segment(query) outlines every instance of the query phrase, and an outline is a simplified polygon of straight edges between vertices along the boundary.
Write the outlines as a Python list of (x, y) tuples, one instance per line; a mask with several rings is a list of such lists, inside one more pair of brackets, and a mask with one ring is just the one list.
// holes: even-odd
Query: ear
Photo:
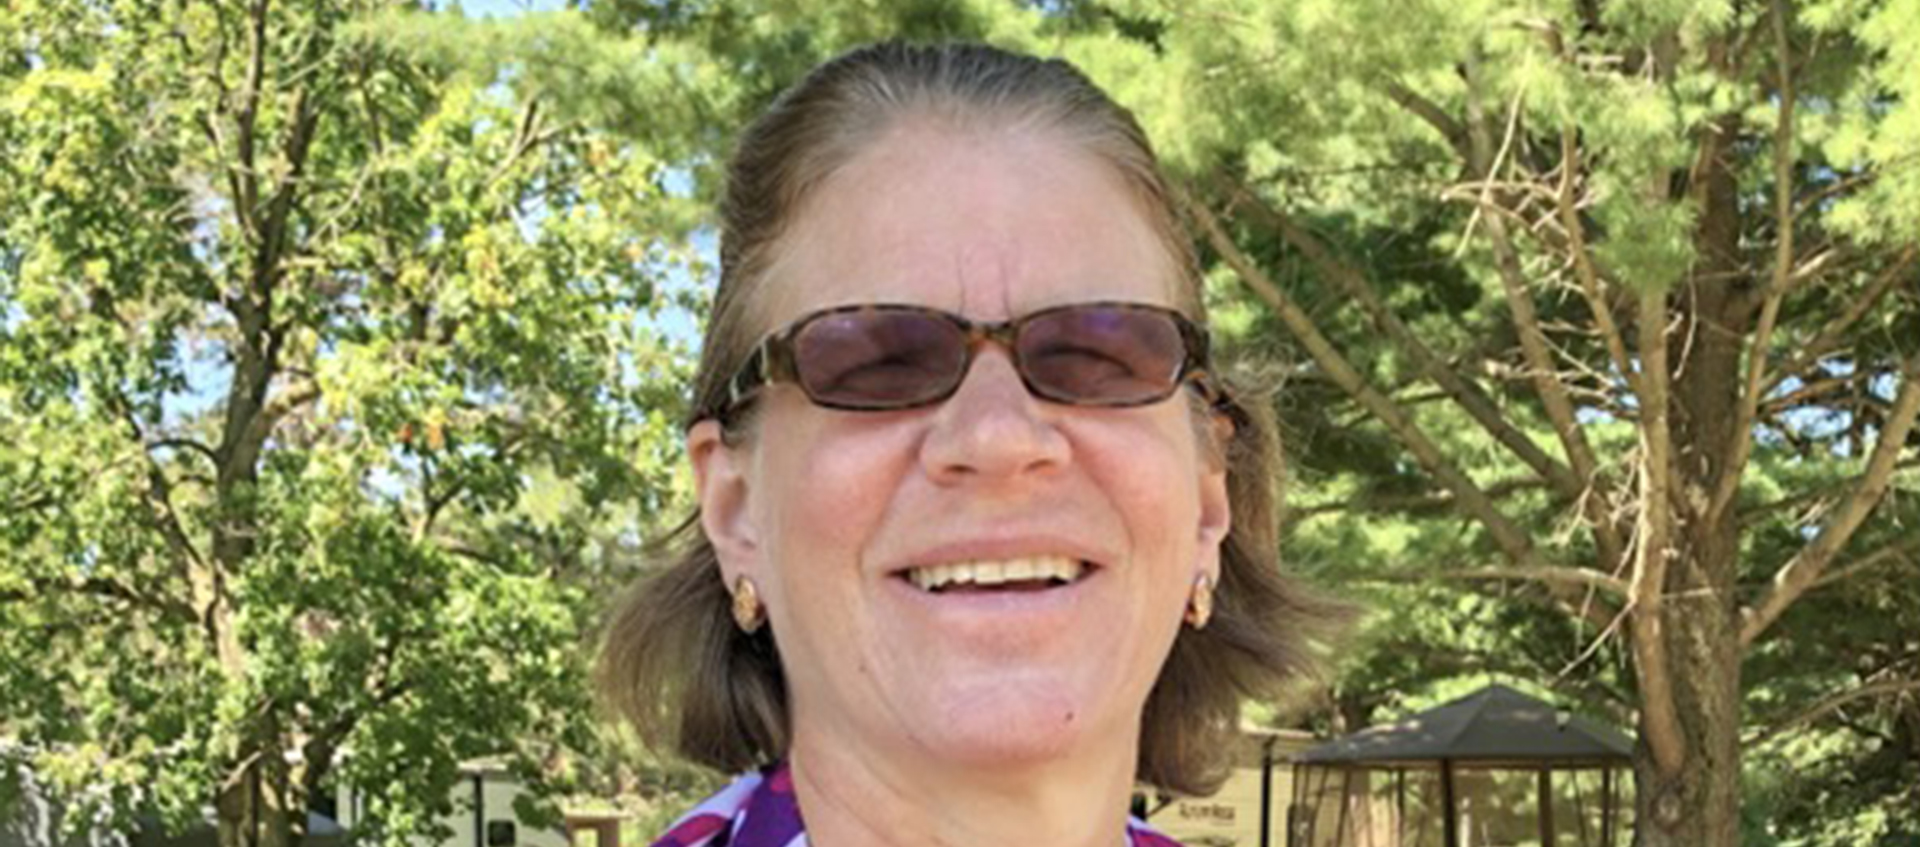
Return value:
[(1216, 585), (1220, 579), (1221, 548), (1231, 528), (1231, 505), (1226, 478), (1228, 472), (1222, 467), (1206, 466), (1200, 471), (1198, 540), (1200, 556), (1197, 565), (1199, 569), (1213, 576)]
[(716, 553), (725, 582), (730, 586), (742, 574), (755, 575), (760, 557), (757, 529), (751, 516), (749, 481), (746, 464), (750, 457), (744, 450), (726, 443), (720, 422), (705, 419), (688, 430), (687, 451), (692, 462), (701, 527)]

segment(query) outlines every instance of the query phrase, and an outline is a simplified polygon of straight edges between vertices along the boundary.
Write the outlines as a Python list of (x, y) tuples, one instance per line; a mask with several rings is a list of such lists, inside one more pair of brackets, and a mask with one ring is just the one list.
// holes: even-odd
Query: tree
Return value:
[[(400, 762), (430, 762), (404, 794), (417, 810), (468, 738), (442, 743), (419, 730), (492, 692), (518, 695), (473, 726), (555, 726), (572, 705), (524, 645), (567, 643), (598, 568), (590, 539), (628, 534), (611, 510), (637, 500), (644, 524), (668, 504), (660, 447), (671, 421), (673, 361), (634, 322), (659, 302), (657, 269), (693, 220), (680, 200), (710, 197), (731, 130), (819, 58), (874, 37), (975, 38), (1072, 59), (1138, 112), (1179, 175), (1209, 256), (1210, 295), (1222, 340), (1276, 364), (1281, 412), (1295, 465), (1289, 560), (1422, 611), (1374, 623), (1376, 650), (1357, 654), (1336, 706), (1363, 722), (1401, 687), (1486, 668), (1547, 677), (1640, 729), (1640, 843), (1730, 845), (1739, 835), (1743, 771), (1763, 812), (1806, 839), (1899, 838), (1915, 828), (1900, 780), (1916, 766), (1911, 609), (1886, 593), (1913, 571), (1913, 421), (1919, 408), (1920, 4), (1910, 0), (1480, 0), (1474, 3), (907, 0), (821, 7), (778, 0), (595, 0), (580, 14), (486, 28), (404, 11), (352, 28), (332, 6), (18, 2), (6, 21), (0, 147), (0, 528), (11, 557), (0, 577), (0, 682), (33, 698), (0, 706), (3, 731), (58, 741), (123, 786), (160, 774), (172, 799), (226, 778), (229, 833), (242, 831), (253, 773), (283, 809), (324, 756), (278, 765), (320, 727), (348, 724), (351, 779), (398, 778)], [(1794, 788), (1835, 761), (1873, 774), (1811, 803)], [(384, 666), (431, 679), (378, 702)], [(1832, 809), (1889, 809), (1882, 819), (1819, 828)], [(499, 672), (449, 673), (450, 659), (478, 652)]]
[(1831, 717), (1833, 702), (1874, 703), (1910, 690), (1915, 665), (1895, 613), (1861, 605), (1884, 663), (1829, 674), (1795, 659), (1829, 599), (1915, 557), (1899, 528), (1920, 393), (1919, 311), (1912, 291), (1920, 229), (1919, 3), (1624, 0), (1448, 4), (1118, 0), (1036, 3), (914, 1), (801, 9), (783, 2), (587, 4), (596, 21), (703, 48), (741, 74), (749, 108), (813, 61), (872, 37), (976, 38), (1073, 60), (1140, 113), (1162, 152), (1186, 178), (1191, 213), (1212, 252), (1216, 322), (1227, 342), (1278, 361), (1287, 378), (1277, 398), (1300, 469), (1291, 553), (1343, 580), (1442, 582), (1385, 589), (1381, 597), (1446, 599), (1448, 606), (1379, 625), (1384, 637), (1429, 648), (1403, 668), (1363, 656), (1340, 704), (1356, 720), (1380, 705), (1387, 683), (1496, 667), (1559, 677), (1591, 703), (1638, 724), (1641, 844), (1732, 845), (1741, 826), (1742, 733), (1752, 719), (1793, 728)]
[(1781, 626), (1801, 637), (1779, 639), (1748, 661), (1750, 727), (1742, 735), (1749, 756), (1747, 797), (1757, 806), (1747, 817), (1782, 842), (1827, 845), (1899, 845), (1920, 837), (1920, 660), (1911, 635), (1920, 627), (1920, 604), (1912, 603), (1910, 586), (1915, 570), (1914, 505), (1910, 499), (1893, 507), (1892, 519), (1862, 530), (1878, 536), (1858, 539), (1862, 549), (1884, 552), (1854, 561), (1860, 571), (1833, 577), (1783, 615)]
[[(581, 648), (608, 587), (626, 580), (637, 539), (677, 502), (671, 463), (685, 356), (652, 323), (672, 300), (669, 271), (684, 264), (688, 217), (660, 147), (604, 131), (601, 114), (574, 111), (541, 87), (563, 77), (622, 87), (625, 107), (677, 102), (669, 76), (571, 18), (465, 30), (475, 47), (513, 48), (532, 62), (491, 76), (513, 52), (480, 62), (399, 31), (460, 28), (460, 20), (400, 2), (102, 2), (14, 0), (0, 25), (0, 593), (0, 734), (39, 749), (35, 770), (58, 786), (107, 789), (119, 808), (162, 812), (177, 825), (216, 804), (222, 845), (298, 845), (308, 804), (331, 780), (364, 786), (372, 837), (394, 842), (433, 829), (463, 757), (504, 753), (536, 784), (564, 776), (566, 754), (596, 745)], [(383, 9), (385, 27), (354, 22)]]
[[(1506, 584), (1488, 591), (1557, 606), (1591, 638), (1620, 640), (1640, 735), (1638, 844), (1734, 845), (1739, 835), (1745, 668), (1795, 643), (1782, 618), (1800, 602), (1912, 556), (1895, 522), (1920, 399), (1920, 312), (1913, 295), (1920, 215), (1918, 4), (1778, 3), (1341, 4), (1102, 5), (1152, 22), (1159, 74), (1179, 76), (1147, 110), (1193, 178), (1191, 209), (1224, 273), (1244, 284), (1277, 320), (1302, 366), (1289, 387), (1324, 404), (1294, 407), (1296, 425), (1347, 450), (1316, 468), (1349, 505), (1412, 517), (1429, 530), (1418, 561), (1395, 562), (1453, 579)], [(1912, 681), (1905, 657), (1883, 670)]]

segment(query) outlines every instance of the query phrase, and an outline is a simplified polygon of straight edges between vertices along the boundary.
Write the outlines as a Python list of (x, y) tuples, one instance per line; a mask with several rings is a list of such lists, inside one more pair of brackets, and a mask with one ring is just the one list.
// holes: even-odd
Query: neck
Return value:
[(1007, 844), (1045, 844), (1066, 847), (1114, 847), (1123, 843), (1136, 754), (1133, 743), (1041, 763), (992, 768), (958, 768), (879, 752), (868, 746), (813, 738), (797, 732), (790, 756), (795, 792), (811, 843), (825, 847), (891, 847), (895, 845), (936, 845), (940, 847), (1000, 847)]

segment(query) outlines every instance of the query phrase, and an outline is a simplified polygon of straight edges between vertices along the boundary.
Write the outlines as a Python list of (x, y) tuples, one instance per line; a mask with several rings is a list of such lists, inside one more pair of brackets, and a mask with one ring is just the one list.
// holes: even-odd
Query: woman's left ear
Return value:
[(720, 423), (706, 419), (694, 425), (687, 434), (687, 449), (693, 467), (701, 527), (715, 551), (725, 580), (730, 586), (742, 574), (751, 575), (757, 568), (759, 556), (758, 533), (752, 517), (751, 491), (740, 452), (726, 443)]
[(1199, 548), (1201, 554), (1200, 569), (1214, 576), (1217, 580), (1220, 564), (1220, 550), (1231, 529), (1231, 506), (1224, 468), (1209, 467), (1201, 471), (1198, 536)]

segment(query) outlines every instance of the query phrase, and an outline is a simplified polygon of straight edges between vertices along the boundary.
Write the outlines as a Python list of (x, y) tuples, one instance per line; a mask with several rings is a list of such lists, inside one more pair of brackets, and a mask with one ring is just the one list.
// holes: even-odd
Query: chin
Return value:
[[(1137, 731), (1139, 708), (1115, 710), (1112, 698), (1062, 690), (1057, 687), (1011, 681), (941, 693), (940, 706), (927, 711), (940, 717), (914, 730), (917, 741), (935, 757), (968, 767), (988, 769), (1028, 767), (1061, 761), (1091, 752), (1099, 745), (1132, 742)], [(1116, 720), (1116, 712), (1126, 712), (1136, 716), (1131, 723)]]

